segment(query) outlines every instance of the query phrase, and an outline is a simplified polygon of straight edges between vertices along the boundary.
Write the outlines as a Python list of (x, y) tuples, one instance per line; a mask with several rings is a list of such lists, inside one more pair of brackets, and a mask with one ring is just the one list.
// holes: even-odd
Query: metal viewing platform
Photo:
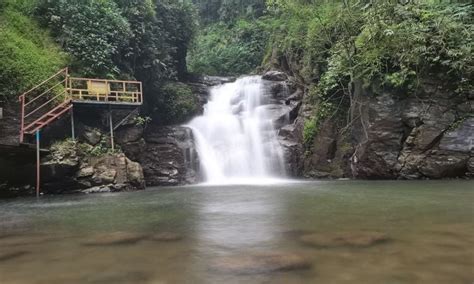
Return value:
[[(95, 106), (104, 107), (108, 108), (110, 130), (111, 146), (114, 150), (114, 130), (130, 117), (143, 103), (143, 92), (142, 83), (138, 81), (114, 80), (88, 78), (70, 77), (68, 68), (64, 68), (26, 92), (19, 96), (21, 111), (20, 136), (19, 138), (20, 144), (23, 144), (27, 135), (35, 135), (36, 140), (37, 158), (37, 194), (39, 194), (40, 138), (40, 131), (54, 121), (69, 113), (71, 117), (71, 129), (72, 139), (75, 140), (74, 113), (74, 105)], [(112, 116), (112, 110), (117, 108), (125, 109), (131, 109), (130, 113), (124, 119), (114, 126)]]

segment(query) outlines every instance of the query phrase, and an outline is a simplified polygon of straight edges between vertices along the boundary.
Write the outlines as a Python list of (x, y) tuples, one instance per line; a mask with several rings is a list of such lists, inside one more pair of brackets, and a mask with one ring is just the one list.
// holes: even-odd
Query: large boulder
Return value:
[(139, 164), (130, 160), (122, 153), (112, 153), (94, 154), (94, 146), (76, 143), (70, 140), (63, 141), (52, 146), (50, 155), (43, 159), (42, 166), (43, 190), (46, 192), (67, 192), (82, 191), (87, 193), (144, 189), (145, 185), (143, 171)]
[(468, 171), (468, 166), (469, 156), (461, 154), (451, 153), (447, 153), (443, 154), (438, 152), (439, 151), (435, 151), (431, 154), (420, 161), (419, 166), (419, 171), (425, 176), (429, 178), (437, 179), (444, 178), (450, 178), (457, 177), (465, 175)]
[(127, 155), (141, 164), (145, 177), (148, 186), (181, 185), (197, 182), (198, 178), (196, 172), (198, 165), (197, 153), (195, 151), (193, 138), (191, 130), (187, 127), (177, 126), (162, 127), (152, 125), (145, 130), (144, 137), (137, 141), (121, 144), (122, 148)]
[(83, 131), (79, 138), (86, 143), (90, 144), (91, 145), (96, 145), (100, 142), (101, 142), (102, 137), (102, 133), (96, 128), (85, 126)]

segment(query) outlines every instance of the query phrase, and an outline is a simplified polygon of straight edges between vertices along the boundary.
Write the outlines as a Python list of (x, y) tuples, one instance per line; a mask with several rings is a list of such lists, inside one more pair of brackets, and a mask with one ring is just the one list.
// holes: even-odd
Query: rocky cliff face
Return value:
[[(291, 173), (295, 175), (314, 178), (403, 179), (408, 179), (472, 177), (474, 161), (474, 94), (463, 96), (456, 94), (438, 82), (424, 82), (416, 95), (402, 95), (374, 89), (364, 89), (360, 86), (353, 99), (353, 105), (349, 110), (352, 123), (342, 124), (333, 118), (322, 121), (317, 134), (309, 145), (303, 146), (303, 130), (305, 121), (317, 107), (308, 102), (308, 94), (302, 89), (295, 89), (292, 95), (286, 97), (286, 102), (301, 106), (293, 122), (282, 127), (279, 131)], [(280, 77), (281, 82), (292, 82)]]
[(462, 96), (451, 93), (440, 84), (435, 82), (425, 82), (417, 96), (406, 96), (402, 97), (387, 93), (366, 92), (366, 98), (357, 98), (362, 104), (361, 111), (365, 126), (360, 123), (354, 127), (366, 127), (363, 135), (361, 131), (353, 131), (355, 150), (351, 161), (352, 174), (357, 178), (384, 178), (391, 179), (395, 178), (408, 179), (431, 178), (436, 179), (469, 176), (473, 174), (472, 170), (469, 166), (473, 159), (474, 123), (473, 111), (474, 107), (474, 97)]
[(70, 140), (68, 140), (54, 144), (51, 148), (51, 153), (46, 157), (42, 159), (42, 191), (46, 193), (58, 193), (79, 192), (90, 193), (99, 192), (126, 191), (144, 189), (145, 185), (144, 177), (142, 168), (139, 164), (128, 159), (124, 154), (120, 153), (115, 154), (111, 153), (91, 154), (95, 150), (91, 145), (75, 143)]
[(117, 134), (117, 140), (120, 144), (125, 154), (141, 164), (144, 170), (145, 177), (147, 186), (180, 185), (194, 183), (199, 179), (196, 173), (198, 162), (191, 131), (188, 127), (174, 126), (169, 126), (165, 127), (152, 125), (144, 131), (137, 130), (137, 127), (127, 127), (120, 130)]
[(303, 153), (303, 149), (300, 138), (302, 134), (296, 121), (302, 105), (303, 91), (296, 85), (294, 81), (283, 72), (274, 71), (270, 71), (261, 76), (264, 81), (265, 95), (268, 98), (266, 107), (271, 110), (273, 124), (277, 131), (279, 141), (283, 151), (286, 164), (286, 168), (288, 176), (299, 176), (301, 172), (301, 157)]

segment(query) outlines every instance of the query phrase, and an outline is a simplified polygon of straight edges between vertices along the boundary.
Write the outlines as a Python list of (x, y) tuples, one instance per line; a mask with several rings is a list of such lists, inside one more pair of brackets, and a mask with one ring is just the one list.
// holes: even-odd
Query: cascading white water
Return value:
[(265, 102), (263, 83), (261, 77), (257, 76), (239, 78), (236, 82), (224, 84), (210, 89), (210, 100), (205, 106), (203, 115), (195, 118), (188, 125), (193, 131), (201, 165), (201, 170), (207, 183), (219, 184), (240, 183), (255, 183), (271, 178), (280, 177), (285, 174), (285, 169), (283, 155), (275, 130), (268, 111), (264, 106)]

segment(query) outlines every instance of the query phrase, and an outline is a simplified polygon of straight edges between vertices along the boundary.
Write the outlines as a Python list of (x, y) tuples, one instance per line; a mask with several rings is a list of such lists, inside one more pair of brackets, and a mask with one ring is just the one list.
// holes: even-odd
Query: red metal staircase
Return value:
[(24, 142), (25, 135), (31, 135), (45, 127), (60, 117), (72, 108), (72, 103), (68, 93), (68, 68), (64, 68), (46, 80), (42, 82), (23, 94), (19, 97), (21, 108), (20, 144)]

